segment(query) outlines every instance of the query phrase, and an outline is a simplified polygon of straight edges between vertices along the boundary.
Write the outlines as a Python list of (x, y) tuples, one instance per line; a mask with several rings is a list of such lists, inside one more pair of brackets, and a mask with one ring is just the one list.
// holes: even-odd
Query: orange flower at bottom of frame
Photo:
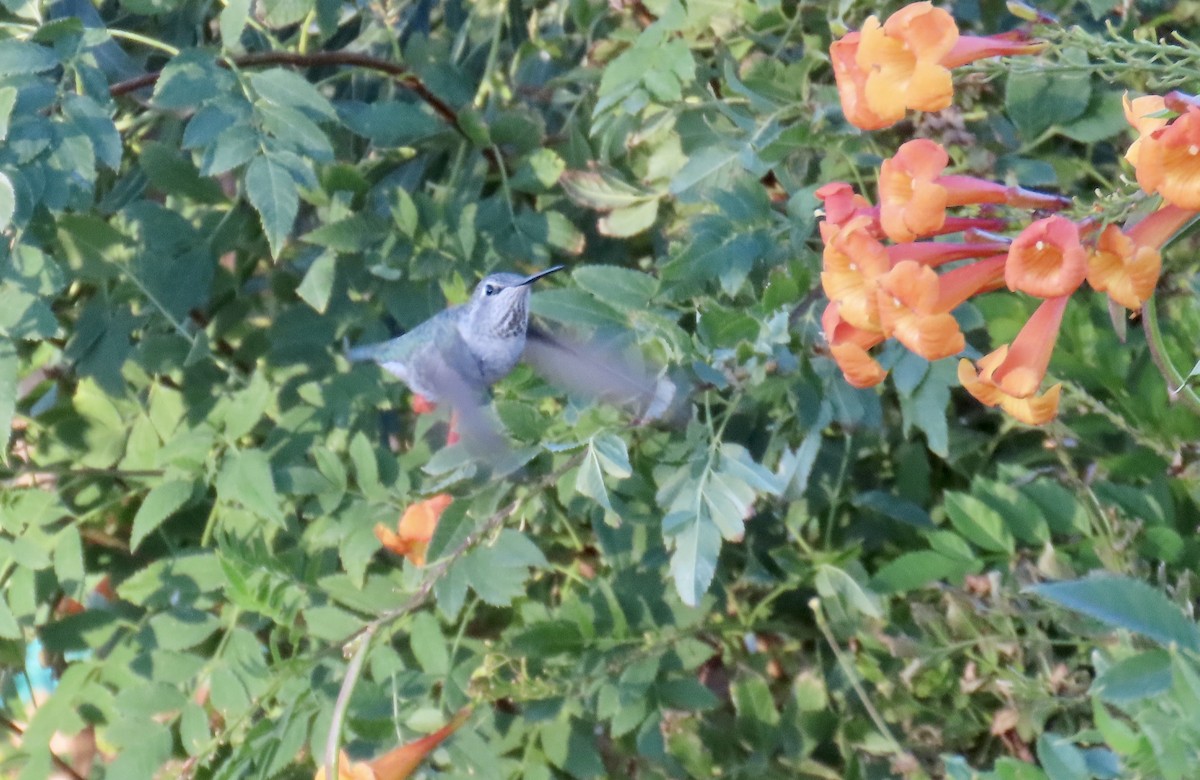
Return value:
[(957, 374), (963, 387), (982, 403), (990, 407), (999, 406), (1018, 421), (1031, 425), (1042, 425), (1056, 417), (1062, 385), (1058, 383), (1040, 396), (1036, 392), (1044, 378), (1057, 337), (1069, 295), (1045, 300), (1029, 319), (1011, 345), (1004, 345), (982, 358), (974, 365), (967, 359), (960, 360)]
[(417, 502), (405, 509), (398, 524), (397, 531), (393, 532), (383, 524), (377, 524), (374, 529), (374, 533), (384, 547), (392, 552), (403, 556), (418, 566), (424, 565), (427, 546), (433, 535), (442, 514), (454, 499), (448, 494), (442, 493)]
[[(368, 762), (352, 762), (343, 751), (339, 751), (339, 760), (337, 766), (338, 780), (404, 780), (410, 776), (433, 750), (469, 718), (470, 709), (463, 709), (448, 723), (442, 728), (431, 734), (403, 745)], [(316, 773), (313, 780), (325, 780), (325, 767), (321, 766)]]

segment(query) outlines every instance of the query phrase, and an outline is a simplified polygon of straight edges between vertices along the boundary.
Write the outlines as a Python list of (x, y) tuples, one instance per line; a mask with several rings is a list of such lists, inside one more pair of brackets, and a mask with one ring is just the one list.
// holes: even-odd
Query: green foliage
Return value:
[[(1191, 400), (1197, 315), (1194, 238), (1173, 245), (1147, 325), (1116, 334), (1101, 296), (1085, 293), (1068, 310), (1051, 370), (1067, 382), (1060, 418), (1042, 431), (1020, 427), (965, 399), (950, 359), (929, 363), (895, 348), (881, 356), (892, 377), (884, 390), (853, 390), (842, 378), (821, 336), (816, 188), (835, 179), (870, 185), (880, 159), (914, 134), (944, 141), (959, 172), (1058, 190), (1109, 216), (1142, 208), (1119, 161), (1128, 143), (1120, 91), (1199, 87), (1192, 49), (1155, 40), (1166, 28), (1197, 41), (1200, 21), (1189, 7), (1109, 14), (1112, 3), (1052, 3), (1063, 19), (1037, 68), (1004, 60), (956, 70), (956, 106), (868, 136), (844, 122), (826, 52), (835, 32), (897, 4), (586, 0), (383, 4), (238, 0), (210, 5), (141, 0), (110, 7), (6, 4), (0, 54), (0, 314), (0, 676), (0, 775), (47, 776), (70, 738), (91, 760), (90, 777), (311, 777), (333, 743), (359, 761), (436, 730), (466, 706), (473, 714), (420, 770), (430, 777), (1188, 777), (1200, 747), (1200, 635), (1185, 605), (1195, 599), (1198, 419)], [(569, 265), (540, 284), (530, 306), (542, 323), (661, 365), (679, 395), (664, 418), (634, 424), (629, 411), (572, 397), (521, 367), (494, 388), (494, 407), (514, 445), (511, 463), (483, 464), (445, 441), (445, 414), (415, 415), (405, 390), (375, 367), (348, 364), (341, 344), (380, 340), (464, 299), (483, 273)], [(1017, 333), (1029, 302), (1006, 294), (979, 297), (955, 311), (973, 357)], [(377, 527), (394, 531), (404, 510), (440, 492), (452, 495), (419, 565), (380, 548)], [(956, 4), (963, 30), (990, 34), (1014, 23), (997, 2)]]

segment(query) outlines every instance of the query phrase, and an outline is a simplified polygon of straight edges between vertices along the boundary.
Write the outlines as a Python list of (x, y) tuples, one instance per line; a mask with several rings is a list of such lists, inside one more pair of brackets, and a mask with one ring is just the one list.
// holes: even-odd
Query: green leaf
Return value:
[(0, 76), (41, 73), (49, 70), (59, 65), (59, 60), (53, 50), (30, 42), (10, 38), (0, 42)]
[(955, 529), (970, 542), (987, 551), (1011, 554), (1014, 550), (1014, 541), (1012, 535), (1005, 526), (1003, 518), (996, 511), (974, 496), (963, 493), (947, 493), (944, 500), (946, 513)]
[(632, 466), (630, 462), (625, 440), (613, 433), (603, 433), (595, 436), (591, 439), (589, 444), (605, 473), (620, 479), (629, 478), (632, 474)]
[(325, 313), (330, 297), (336, 274), (336, 252), (326, 251), (320, 254), (309, 267), (301, 283), (297, 288), (297, 295), (319, 313)]
[(982, 565), (931, 550), (920, 550), (902, 554), (881, 568), (871, 580), (871, 589), (882, 594), (910, 591), (940, 580), (959, 577)]
[(1052, 780), (1090, 780), (1093, 776), (1088, 768), (1082, 751), (1064, 737), (1047, 732), (1042, 734), (1037, 740), (1037, 755), (1043, 769)]
[(450, 655), (438, 619), (428, 612), (420, 612), (414, 616), (409, 625), (409, 645), (420, 666), (427, 674), (445, 676), (450, 671)]
[(659, 285), (658, 280), (646, 273), (616, 266), (585, 265), (574, 268), (571, 273), (573, 279), (581, 287), (605, 302), (621, 309), (644, 309), (657, 293)]
[(1091, 75), (1087, 69), (1088, 56), (1080, 49), (1064, 49), (1060, 54), (1064, 61), (1081, 66), (1077, 72), (1056, 72), (1052, 74), (1033, 69), (1022, 70), (1009, 75), (1006, 87), (1005, 104), (1010, 116), (1026, 140), (1031, 141), (1053, 125), (1063, 125), (1079, 117), (1087, 109), (1091, 96)]
[(91, 143), (96, 159), (110, 169), (115, 171), (120, 167), (123, 151), (122, 140), (109, 113), (94, 100), (86, 95), (70, 95), (63, 102), (63, 113), (73, 127), (78, 129)]
[(696, 606), (707, 591), (712, 581), (721, 547), (721, 533), (716, 524), (699, 511), (693, 514), (678, 512), (663, 519), (663, 533), (674, 545), (670, 566), (677, 592), (683, 602), (689, 606)]
[(915, 504), (891, 493), (878, 490), (873, 490), (856, 495), (853, 500), (854, 507), (871, 509), (889, 518), (920, 529), (932, 530), (936, 527), (926, 510)]
[(326, 97), (310, 82), (294, 71), (282, 68), (273, 68), (249, 74), (249, 80), (254, 90), (260, 97), (274, 105), (299, 109), (309, 114), (315, 119), (335, 120), (338, 114)]
[(249, 18), (251, 0), (227, 0), (219, 16), (219, 25), (221, 44), (227, 50), (238, 51), (242, 49), (240, 42), (241, 37)]
[(143, 500), (134, 518), (130, 538), (130, 549), (135, 551), (146, 537), (155, 530), (169, 517), (182, 507), (193, 492), (193, 486), (191, 482), (180, 480), (169, 480), (155, 485)]
[(1027, 590), (1051, 601), (1096, 619), (1109, 626), (1141, 634), (1166, 647), (1172, 644), (1194, 652), (1200, 650), (1200, 630), (1163, 593), (1141, 581), (1112, 576), (1093, 576), (1085, 579), (1030, 586)]
[(263, 16), (263, 20), (269, 27), (276, 28), (282, 27), (300, 22), (305, 19), (314, 7), (314, 0), (263, 0), (260, 6)]
[(251, 204), (259, 213), (264, 231), (270, 245), (272, 256), (278, 258), (292, 228), (299, 206), (298, 189), (289, 169), (273, 156), (264, 155), (253, 158), (246, 172), (245, 179), (247, 197)]
[(0, 595), (0, 638), (5, 639), (18, 639), (22, 638), (22, 631), (12, 611), (4, 597)]
[(254, 372), (246, 386), (234, 394), (226, 410), (224, 421), (224, 432), (227, 439), (235, 441), (249, 434), (262, 418), (272, 398), (274, 391), (265, 372), (260, 370)]
[(354, 103), (339, 103), (339, 111), (344, 122), (351, 131), (370, 140), (376, 146), (388, 148), (414, 145), (447, 132), (446, 124), (430, 113), (425, 104), (417, 102), (381, 101), (372, 104)]
[(524, 593), (525, 583), (530, 575), (530, 568), (547, 566), (547, 562), (541, 550), (525, 535), (509, 529), (503, 529), (492, 544), (476, 548), (467, 555), (464, 561), (464, 573), (470, 586), (485, 603), (494, 606), (507, 606), (517, 597)]
[(1138, 653), (1115, 663), (1103, 670), (1094, 680), (1091, 691), (1104, 701), (1116, 704), (1125, 704), (1158, 696), (1169, 690), (1172, 684), (1171, 655), (1169, 651), (1155, 649)]
[(742, 152), (740, 148), (728, 146), (708, 146), (691, 155), (684, 166), (672, 179), (669, 186), (669, 192), (673, 195), (679, 195), (703, 182), (708, 183), (725, 169), (736, 164)]
[(824, 599), (836, 599), (846, 606), (859, 613), (875, 619), (882, 619), (883, 613), (878, 595), (866, 588), (845, 571), (835, 566), (826, 564), (819, 566), (814, 582), (817, 591)]
[(158, 646), (171, 650), (183, 650), (191, 648), (201, 643), (214, 633), (221, 626), (221, 621), (213, 614), (188, 607), (181, 607), (157, 614), (150, 618), (149, 625)]
[(608, 325), (624, 325), (626, 321), (624, 316), (611, 306), (582, 291), (574, 289), (552, 289), (532, 295), (530, 304), (531, 312), (538, 316), (567, 324), (597, 327)]
[(653, 226), (658, 216), (660, 202), (656, 199), (614, 209), (598, 220), (597, 225), (597, 231), (603, 235), (615, 238), (627, 238), (643, 232)]
[(608, 512), (614, 511), (608, 492), (603, 480), (602, 468), (595, 450), (594, 441), (589, 441), (583, 461), (580, 465), (576, 477), (575, 488), (577, 492), (592, 499), (599, 504)]
[(231, 77), (217, 66), (213, 56), (198, 49), (185, 49), (164, 66), (156, 83), (152, 100), (157, 107), (168, 110), (196, 108), (232, 85)]
[(567, 171), (560, 176), (559, 183), (566, 195), (579, 205), (601, 211), (611, 211), (615, 209), (631, 207), (654, 198), (654, 194), (625, 183), (616, 173), (603, 170)]
[(224, 459), (216, 480), (217, 495), (223, 501), (242, 506), (259, 517), (278, 524), (283, 524), (283, 515), (267, 455), (260, 450), (237, 451), (233, 449)]

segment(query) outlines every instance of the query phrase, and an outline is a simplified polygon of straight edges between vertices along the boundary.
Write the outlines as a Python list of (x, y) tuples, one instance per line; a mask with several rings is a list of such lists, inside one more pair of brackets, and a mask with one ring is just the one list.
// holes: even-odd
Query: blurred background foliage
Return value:
[[(1119, 94), (1195, 84), (1200, 21), (1195, 3), (1047, 2), (1064, 22), (1037, 63), (983, 63), (958, 71), (955, 107), (865, 135), (842, 119), (826, 51), (833, 35), (899, 3), (679, 0), (451, 0), (351, 5), (330, 0), (61, 2), (4, 1), (0, 63), (0, 211), (7, 228), (0, 273), (0, 424), (11, 433), (0, 472), (0, 773), (34, 779), (71, 765), (80, 777), (310, 777), (332, 743), (363, 759), (436, 729), (467, 705), (474, 713), (419, 771), (430, 777), (1189, 777), (1200, 751), (1200, 642), (1195, 625), (1200, 420), (1156, 369), (1137, 321), (1121, 340), (1098, 293), (1079, 294), (1068, 311), (1051, 371), (1067, 384), (1060, 418), (1042, 430), (1019, 426), (963, 396), (950, 360), (930, 364), (898, 349), (883, 356), (893, 376), (879, 392), (848, 388), (822, 346), (814, 189), (834, 179), (871, 187), (879, 160), (914, 135), (943, 142), (960, 171), (1076, 196), (1079, 213), (1137, 205), (1122, 155), (1130, 139)], [(341, 342), (384, 339), (461, 300), (488, 270), (536, 270), (558, 261), (570, 270), (539, 283), (532, 310), (548, 327), (640, 347), (688, 391), (682, 422), (635, 425), (626, 411), (570, 399), (522, 367), (495, 388), (495, 408), (529, 461), (503, 481), (442, 445), (444, 417), (413, 414), (401, 384), (341, 358)], [(1196, 359), (1196, 243), (1186, 237), (1167, 252), (1157, 314), (1168, 358), (1185, 367)], [(421, 567), (381, 550), (374, 529), (434, 492), (453, 494)], [(1011, 338), (1032, 307), (1005, 292), (956, 311), (974, 351)], [(1019, 23), (999, 1), (949, 2), (963, 30), (991, 34)]]

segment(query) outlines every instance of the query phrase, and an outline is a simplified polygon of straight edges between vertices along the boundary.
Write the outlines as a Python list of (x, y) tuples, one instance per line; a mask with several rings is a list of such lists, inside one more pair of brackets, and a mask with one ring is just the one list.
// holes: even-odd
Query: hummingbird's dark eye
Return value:
[(490, 296), (495, 295), (499, 290), (499, 288), (491, 284), (487, 284), (484, 289), (485, 295)]

